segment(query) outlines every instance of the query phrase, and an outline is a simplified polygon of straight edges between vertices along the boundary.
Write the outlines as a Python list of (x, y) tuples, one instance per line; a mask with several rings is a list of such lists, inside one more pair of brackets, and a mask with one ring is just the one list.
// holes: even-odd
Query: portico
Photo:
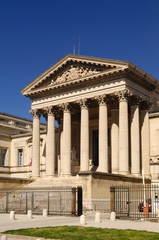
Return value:
[[(67, 55), (59, 61), (22, 90), (22, 94), (32, 99), (31, 112), (33, 116), (33, 149), (32, 178), (39, 179), (45, 178), (52, 186), (57, 185), (82, 186), (83, 190), (83, 196), (85, 207), (91, 209), (94, 201), (101, 199), (106, 205), (109, 200), (109, 185), (141, 183), (142, 179), (141, 172), (143, 168), (145, 173), (145, 178), (150, 179), (150, 166), (149, 113), (152, 97), (156, 88), (156, 79), (146, 73), (134, 65), (128, 62), (75, 55)], [(45, 151), (41, 152), (40, 143), (40, 115), (45, 116), (47, 125)], [(40, 155), (45, 159), (45, 172), (42, 173), (40, 169)], [(55, 128), (55, 122), (59, 125)]]
[[(31, 110), (33, 117), (33, 159), (32, 176), (36, 178), (40, 176), (40, 163), (39, 159), (40, 153), (40, 127), (39, 123), (41, 114), (45, 114), (47, 117), (47, 128), (46, 151), (46, 177), (57, 177), (58, 169), (55, 169), (57, 159), (55, 159), (55, 152), (56, 148), (55, 143), (55, 121), (60, 119), (59, 123), (61, 131), (60, 134), (61, 136), (59, 156), (61, 164), (60, 169), (60, 176), (69, 176), (84, 172), (95, 171), (95, 172), (110, 173), (139, 176), (141, 175), (142, 163), (146, 171), (146, 175), (149, 176), (149, 155), (143, 131), (145, 135), (149, 130), (149, 125), (146, 113), (148, 110), (143, 109), (143, 103), (148, 105), (148, 101), (146, 102), (140, 97), (133, 95), (131, 91), (127, 89), (124, 89), (108, 95), (105, 94), (88, 98), (80, 99), (73, 102), (68, 102), (55, 106), (50, 106), (39, 109)], [(98, 135), (97, 143), (93, 145), (93, 131), (97, 129)], [(74, 123), (79, 130), (79, 135), (74, 138)], [(74, 172), (73, 165), (73, 161), (75, 161), (79, 171)], [(98, 156), (93, 155), (93, 147), (97, 149)], [(75, 159), (72, 159), (72, 154), (73, 150), (75, 155)], [(111, 135), (107, 132), (111, 129)], [(142, 121), (142, 127), (139, 126)], [(76, 149), (78, 145), (80, 149)], [(107, 153), (111, 150), (111, 154)]]

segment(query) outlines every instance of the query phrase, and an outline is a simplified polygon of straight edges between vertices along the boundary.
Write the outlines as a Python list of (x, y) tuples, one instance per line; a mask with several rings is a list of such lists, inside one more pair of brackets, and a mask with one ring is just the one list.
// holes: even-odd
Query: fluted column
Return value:
[(108, 172), (108, 126), (107, 111), (106, 96), (104, 95), (98, 97), (99, 107), (99, 164), (98, 171), (103, 172)]
[(126, 90), (120, 91), (118, 92), (119, 104), (119, 172), (122, 174), (127, 175), (129, 172), (129, 138), (128, 119), (128, 101), (129, 91), (125, 89)]
[(135, 106), (131, 106), (131, 139), (131, 173), (136, 176), (139, 176), (140, 174), (140, 145), (139, 122), (139, 106), (137, 105), (133, 105)]
[(111, 161), (112, 173), (117, 173), (115, 174), (119, 173), (119, 110), (114, 108), (115, 109), (111, 109), (112, 122), (111, 127)]
[(88, 171), (89, 169), (89, 112), (88, 108), (87, 101), (88, 100), (84, 99), (80, 101), (81, 111), (81, 130), (80, 147), (80, 171)]
[(63, 105), (63, 134), (62, 147), (62, 151), (63, 157), (62, 155), (61, 169), (62, 175), (68, 176), (71, 175), (71, 114), (70, 110), (69, 105), (70, 104), (66, 103), (64, 104)]
[(141, 149), (142, 165), (142, 169), (144, 169), (144, 172), (145, 176), (149, 177), (150, 175), (150, 137), (149, 130), (150, 132), (149, 125), (149, 113), (150, 103), (146, 101), (145, 100), (141, 106), (142, 107), (141, 116)]
[(50, 176), (51, 177), (55, 175), (55, 120), (54, 111), (52, 107), (48, 107), (47, 110), (47, 131), (46, 148), (46, 176)]
[(32, 177), (36, 178), (40, 176), (40, 114), (38, 110), (36, 108), (35, 110), (31, 110), (30, 113), (32, 114), (33, 118), (33, 153), (32, 170)]

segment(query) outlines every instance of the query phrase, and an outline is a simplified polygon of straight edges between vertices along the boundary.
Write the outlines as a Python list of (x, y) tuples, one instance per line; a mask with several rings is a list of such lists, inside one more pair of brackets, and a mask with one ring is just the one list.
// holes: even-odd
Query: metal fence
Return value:
[(33, 214), (42, 214), (43, 210), (43, 209), (47, 209), (48, 213), (48, 214), (67, 215), (81, 215), (82, 213), (82, 190), (79, 186), (78, 188), (63, 189), (55, 190), (34, 190), (30, 191), (26, 190), (17, 190), (13, 192), (9, 191), (1, 191), (0, 194), (0, 212), (6, 212), (14, 211), (17, 213), (27, 213), (28, 210), (32, 210)]
[(137, 185), (137, 186), (114, 186), (110, 188), (110, 199), (111, 211), (115, 211), (116, 213), (116, 217), (119, 218), (131, 218), (135, 219), (142, 218), (154, 218), (159, 217), (159, 186), (145, 185), (146, 186), (141, 185)]

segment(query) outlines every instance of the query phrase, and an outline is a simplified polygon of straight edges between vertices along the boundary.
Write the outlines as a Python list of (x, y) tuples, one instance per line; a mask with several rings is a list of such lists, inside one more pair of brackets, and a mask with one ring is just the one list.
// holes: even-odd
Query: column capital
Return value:
[(66, 102), (67, 103), (63, 103), (59, 106), (62, 108), (63, 112), (70, 112), (71, 111), (71, 107), (70, 103)]
[(140, 105), (141, 111), (146, 111), (147, 109), (147, 112), (150, 108), (152, 104), (152, 102), (146, 100), (142, 100), (144, 101), (141, 101)]
[(128, 99), (131, 95), (132, 97), (132, 92), (130, 90), (126, 89), (122, 90), (115, 92), (115, 94), (118, 98), (119, 102), (124, 101), (128, 101)]
[(53, 106), (49, 106), (43, 109), (44, 113), (44, 114), (51, 115), (55, 115), (55, 108)]
[(132, 95), (130, 98), (130, 103), (132, 107), (136, 106), (140, 106), (140, 105), (143, 100), (144, 99), (140, 96)]
[(110, 101), (110, 97), (105, 94), (101, 95), (100, 95), (94, 98), (98, 101), (99, 106), (106, 106)]
[(32, 114), (33, 118), (40, 118), (41, 114), (41, 111), (38, 109), (32, 109), (28, 112)]
[(86, 99), (81, 99), (76, 102), (80, 105), (81, 109), (88, 109), (89, 105), (88, 99), (84, 98)]

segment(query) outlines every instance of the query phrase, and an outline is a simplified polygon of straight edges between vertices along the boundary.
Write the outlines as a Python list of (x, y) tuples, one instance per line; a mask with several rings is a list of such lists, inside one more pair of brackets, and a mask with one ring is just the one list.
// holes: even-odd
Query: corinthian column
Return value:
[(62, 151), (63, 157), (62, 155), (61, 170), (63, 176), (67, 176), (71, 175), (71, 115), (68, 102), (67, 104), (66, 102), (64, 105), (63, 103), (63, 130)]
[(33, 118), (33, 153), (32, 170), (32, 177), (36, 178), (40, 176), (40, 114), (38, 110), (36, 108), (35, 110), (31, 110), (30, 113), (32, 114)]
[(80, 171), (88, 171), (89, 169), (89, 112), (88, 108), (87, 101), (88, 100), (84, 99), (80, 101), (81, 111), (81, 130), (80, 147)]
[(53, 107), (49, 107), (46, 109), (47, 115), (47, 131), (46, 148), (46, 176), (50, 176), (51, 177), (55, 175), (55, 118), (54, 114)]
[(132, 105), (131, 108), (131, 173), (136, 176), (139, 176), (140, 174), (140, 137), (139, 130), (139, 105)]
[(127, 175), (129, 172), (129, 138), (128, 119), (128, 97), (130, 93), (126, 88), (125, 90), (121, 91), (118, 92), (119, 104), (119, 172), (122, 174)]
[(103, 172), (108, 172), (108, 128), (107, 111), (107, 105), (105, 101), (106, 96), (104, 95), (98, 97), (99, 107), (99, 164), (98, 171)]
[(112, 173), (117, 173), (115, 174), (119, 173), (119, 110), (114, 108), (112, 109), (111, 110), (112, 121), (111, 130), (111, 159)]
[(141, 139), (141, 149), (142, 165), (142, 169), (144, 169), (145, 176), (149, 177), (150, 175), (150, 137), (149, 132), (150, 134), (149, 123), (149, 113), (150, 103), (146, 101), (142, 101), (144, 102), (141, 105)]

